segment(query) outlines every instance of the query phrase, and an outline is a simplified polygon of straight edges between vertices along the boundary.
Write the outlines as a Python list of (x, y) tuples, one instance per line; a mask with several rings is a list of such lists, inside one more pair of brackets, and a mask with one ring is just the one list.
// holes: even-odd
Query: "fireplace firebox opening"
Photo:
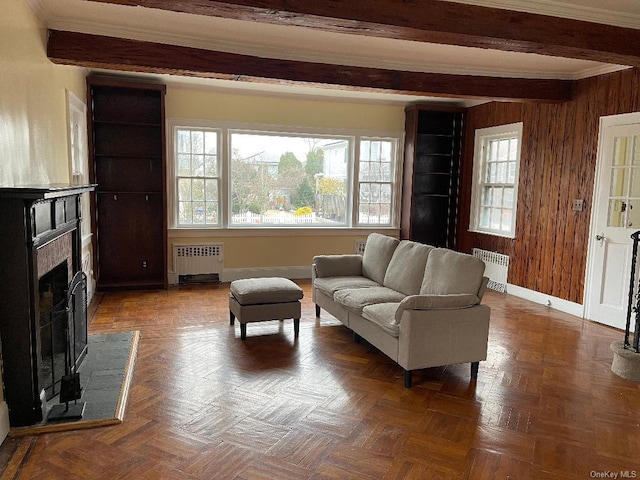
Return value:
[(40, 357), (41, 367), (39, 373), (41, 385), (45, 392), (46, 401), (50, 399), (60, 392), (60, 381), (65, 373), (65, 356), (67, 349), (67, 330), (66, 293), (69, 282), (67, 261), (65, 260), (40, 278), (39, 283), (39, 303)]

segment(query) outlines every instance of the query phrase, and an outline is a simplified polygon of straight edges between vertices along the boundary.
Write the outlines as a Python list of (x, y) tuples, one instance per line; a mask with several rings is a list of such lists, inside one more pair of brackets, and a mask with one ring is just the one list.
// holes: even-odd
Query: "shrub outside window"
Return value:
[(522, 123), (518, 123), (477, 130), (475, 140), (474, 163), (474, 178), (472, 190), (473, 197), (471, 215), (470, 230), (513, 238), (515, 234), (518, 177), (522, 134)]

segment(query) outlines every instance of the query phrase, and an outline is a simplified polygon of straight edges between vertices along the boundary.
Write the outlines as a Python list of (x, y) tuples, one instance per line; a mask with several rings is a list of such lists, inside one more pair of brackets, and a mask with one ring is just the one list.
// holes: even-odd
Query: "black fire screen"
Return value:
[(40, 278), (40, 368), (39, 373), (41, 386), (45, 391), (47, 401), (60, 393), (60, 381), (66, 372), (67, 364), (71, 365), (74, 372), (80, 364), (86, 352), (87, 340), (87, 284), (86, 275), (82, 272), (75, 273), (71, 283), (67, 284), (67, 265), (65, 261)]

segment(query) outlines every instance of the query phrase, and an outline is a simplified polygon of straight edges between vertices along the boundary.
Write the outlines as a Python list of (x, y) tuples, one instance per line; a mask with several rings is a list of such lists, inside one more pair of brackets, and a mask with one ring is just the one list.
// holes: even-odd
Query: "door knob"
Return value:
[(595, 237), (597, 241), (603, 241), (604, 239), (604, 234), (597, 234), (596, 237)]

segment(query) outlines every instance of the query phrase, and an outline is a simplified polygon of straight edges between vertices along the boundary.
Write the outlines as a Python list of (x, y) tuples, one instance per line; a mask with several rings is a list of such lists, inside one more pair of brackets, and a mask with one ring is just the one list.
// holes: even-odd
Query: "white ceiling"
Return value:
[[(510, 52), (333, 33), (298, 27), (258, 23), (79, 0), (27, 0), (48, 28), (150, 41), (265, 57), (423, 72), (528, 78), (577, 79), (621, 69), (627, 67), (590, 61)], [(457, 0), (458, 2), (544, 14), (640, 29), (640, 0), (567, 0), (561, 1), (539, 0)], [(453, 99), (437, 99), (404, 95), (318, 88), (199, 79), (166, 75), (160, 77), (167, 83), (174, 85), (196, 85), (200, 88), (230, 89), (274, 94), (322, 96), (326, 95), (359, 100), (408, 103), (418, 101), (445, 101), (450, 104)]]

